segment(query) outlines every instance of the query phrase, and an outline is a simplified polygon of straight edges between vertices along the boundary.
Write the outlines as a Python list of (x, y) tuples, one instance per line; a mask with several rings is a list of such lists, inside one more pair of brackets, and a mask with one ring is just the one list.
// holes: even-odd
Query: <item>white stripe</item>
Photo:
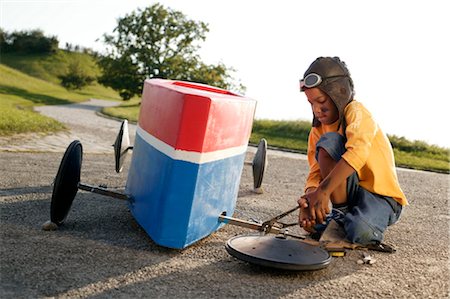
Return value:
[(210, 152), (202, 153), (191, 151), (181, 150), (177, 150), (171, 146), (153, 136), (147, 132), (138, 125), (137, 128), (136, 133), (150, 145), (171, 158), (175, 160), (179, 160), (184, 161), (200, 164), (206, 163), (223, 159), (231, 157), (245, 153), (247, 149), (247, 144), (241, 146)]

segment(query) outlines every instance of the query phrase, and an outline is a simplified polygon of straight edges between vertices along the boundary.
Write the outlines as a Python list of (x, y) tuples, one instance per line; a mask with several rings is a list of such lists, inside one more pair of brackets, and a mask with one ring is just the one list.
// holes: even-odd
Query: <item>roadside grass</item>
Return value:
[(309, 131), (311, 127), (310, 122), (306, 121), (280, 121), (266, 120), (255, 120), (253, 124), (252, 133), (250, 139), (250, 143), (257, 144), (261, 138), (265, 138), (267, 140), (269, 147), (277, 147), (291, 150), (306, 154), (307, 152), (308, 139)]
[[(444, 173), (450, 173), (450, 149), (428, 144), (422, 141), (410, 141), (403, 137), (399, 137), (394, 135), (387, 135), (393, 147), (396, 166), (420, 170), (427, 170)], [(270, 146), (282, 148), (291, 150), (306, 154), (307, 148), (308, 135), (311, 128), (310, 122), (304, 121), (283, 121), (261, 120), (255, 120), (251, 137), (250, 142), (256, 144), (261, 138), (265, 138)]]
[(22, 133), (35, 132), (42, 133), (46, 133), (58, 131), (66, 129), (64, 125), (53, 119), (42, 115), (33, 111), (31, 106), (25, 100), (12, 96), (5, 98), (2, 96), (0, 103), (0, 136), (4, 136)]
[[(433, 145), (429, 145), (422, 141), (410, 141), (403, 137), (399, 137), (394, 135), (387, 135), (394, 149), (396, 165), (401, 167), (420, 170), (425, 170), (446, 173), (450, 173), (450, 149), (440, 147)], [(278, 148), (305, 154), (307, 153), (308, 137), (311, 126), (310, 121), (280, 121), (261, 119), (256, 119), (253, 124), (252, 133), (250, 139), (250, 144), (257, 144), (261, 138), (265, 138), (270, 148)], [(103, 108), (103, 113), (113, 117), (127, 119), (131, 122), (136, 123), (138, 119), (139, 107), (139, 99), (134, 100), (116, 107)]]
[(140, 105), (140, 99), (137, 97), (135, 97), (130, 100), (123, 103), (119, 106), (113, 107), (107, 107), (103, 108), (101, 112), (106, 115), (116, 118), (125, 119), (133, 123), (137, 123), (139, 113)]
[[(450, 149), (428, 144), (422, 141), (410, 141), (403, 137), (399, 137), (394, 135), (387, 135), (393, 147), (396, 165), (401, 167), (422, 170), (427, 170), (444, 173), (450, 173)], [(282, 148), (291, 150), (306, 154), (307, 148), (308, 135), (311, 128), (310, 122), (304, 121), (284, 121), (262, 120), (255, 120), (251, 137), (249, 142), (257, 144), (261, 138), (265, 138), (270, 146)]]
[[(412, 152), (405, 152), (398, 149), (394, 148), (394, 152), (396, 163), (396, 165), (401, 167), (420, 170), (427, 170), (444, 173), (449, 173), (450, 171), (449, 166), (450, 164), (448, 155), (446, 159), (439, 157), (433, 158), (422, 153)], [(450, 156), (450, 152), (448, 149), (447, 151)]]
[(69, 98), (65, 97), (66, 93), (64, 89), (39, 79), (34, 78), (0, 64), (0, 72), (3, 74), (0, 77), (0, 135), (10, 135), (18, 133), (33, 132), (52, 132), (65, 129), (64, 125), (54, 120), (33, 111), (33, 105), (51, 104), (66, 104), (77, 100), (73, 98)]

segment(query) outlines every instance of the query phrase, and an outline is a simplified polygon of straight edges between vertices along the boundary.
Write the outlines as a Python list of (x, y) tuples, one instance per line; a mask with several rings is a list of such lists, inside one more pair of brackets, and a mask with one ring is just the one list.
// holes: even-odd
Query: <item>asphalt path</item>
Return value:
[[(0, 298), (234, 298), (449, 298), (449, 175), (398, 169), (399, 180), (411, 204), (405, 209), (400, 222), (388, 229), (384, 240), (398, 248), (394, 254), (368, 251), (375, 261), (373, 265), (357, 263), (367, 251), (359, 250), (347, 250), (345, 257), (334, 257), (327, 268), (316, 271), (296, 272), (266, 268), (247, 263), (230, 256), (225, 249), (226, 241), (237, 235), (254, 233), (248, 229), (228, 224), (215, 233), (183, 250), (173, 250), (156, 245), (138, 225), (128, 210), (126, 202), (83, 191), (79, 191), (64, 225), (58, 231), (43, 231), (40, 226), (49, 219), (52, 184), (65, 148), (73, 138), (82, 141), (84, 151), (81, 181), (93, 185), (106, 184), (110, 188), (122, 191), (127, 179), (128, 162), (122, 174), (115, 173), (111, 146), (121, 122), (99, 117), (95, 112), (105, 103), (95, 101), (88, 103), (49, 108), (44, 106), (42, 114), (51, 115), (53, 108), (71, 130), (53, 137), (30, 135), (0, 140), (0, 198), (1, 240), (0, 271), (1, 277)], [(304, 156), (270, 151), (268, 157), (269, 162), (263, 184), (264, 194), (252, 193), (253, 181), (251, 167), (244, 166), (237, 202), (235, 217), (246, 220), (251, 219), (266, 220), (294, 206), (297, 198), (301, 194), (308, 168)], [(250, 148), (246, 159), (252, 160), (254, 149)], [(61, 117), (66, 110), (70, 117)], [(48, 138), (50, 147), (41, 138)]]

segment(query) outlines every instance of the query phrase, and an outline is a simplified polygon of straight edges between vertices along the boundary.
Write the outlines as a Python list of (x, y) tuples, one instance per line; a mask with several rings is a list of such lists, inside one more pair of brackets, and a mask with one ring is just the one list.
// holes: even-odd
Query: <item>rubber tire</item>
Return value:
[(54, 183), (51, 204), (50, 215), (51, 221), (57, 224), (58, 226), (62, 224), (66, 218), (70, 210), (73, 201), (77, 193), (80, 180), (81, 167), (82, 161), (82, 146), (79, 140), (75, 140), (67, 148), (61, 161)]
[(267, 162), (267, 142), (263, 137), (259, 142), (257, 150), (253, 160), (252, 165), (254, 184), (254, 189), (256, 189), (260, 188), (262, 184), (265, 171)]

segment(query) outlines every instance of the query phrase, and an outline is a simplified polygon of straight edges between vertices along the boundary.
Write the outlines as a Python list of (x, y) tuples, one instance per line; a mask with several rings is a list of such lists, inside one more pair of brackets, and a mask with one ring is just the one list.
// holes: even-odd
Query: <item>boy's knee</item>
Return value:
[(343, 153), (346, 151), (345, 146), (345, 138), (338, 133), (334, 132), (328, 132), (321, 136), (319, 140), (316, 145), (316, 160), (319, 161), (319, 156), (320, 149), (324, 150), (327, 154), (329, 156), (335, 161), (339, 161)]
[(353, 243), (357, 243), (363, 245), (373, 244), (374, 243), (381, 242), (383, 238), (383, 232), (368, 223), (362, 216), (357, 214), (355, 215), (350, 213), (346, 215), (345, 221), (345, 225), (346, 236), (349, 241)]

